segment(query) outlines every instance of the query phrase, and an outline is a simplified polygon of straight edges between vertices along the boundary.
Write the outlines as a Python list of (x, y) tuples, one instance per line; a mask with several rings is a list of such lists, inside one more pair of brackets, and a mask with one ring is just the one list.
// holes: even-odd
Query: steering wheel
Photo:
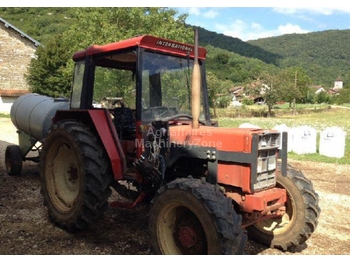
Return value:
[[(170, 121), (180, 118), (187, 118), (191, 120), (193, 120), (193, 117), (191, 115), (187, 114), (177, 114), (167, 117), (163, 118), (162, 121)], [(206, 125), (206, 123), (204, 121), (200, 120), (199, 119), (199, 123), (204, 124), (202, 125)]]
[(154, 106), (156, 107), (152, 107), (142, 110), (144, 111), (142, 112), (147, 114), (147, 111), (150, 111), (152, 116), (150, 117), (153, 118), (158, 119), (163, 117), (166, 113), (171, 112), (170, 108), (169, 108), (165, 106)]

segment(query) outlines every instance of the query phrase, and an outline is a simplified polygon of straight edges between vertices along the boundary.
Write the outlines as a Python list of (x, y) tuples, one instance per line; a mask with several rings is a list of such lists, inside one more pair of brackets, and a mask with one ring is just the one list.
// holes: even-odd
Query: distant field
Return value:
[(345, 147), (345, 153), (343, 158), (332, 158), (319, 155), (318, 153), (314, 154), (310, 154), (298, 155), (292, 152), (289, 153), (289, 158), (299, 160), (322, 162), (342, 164), (350, 164), (350, 119), (349, 121), (350, 109), (336, 108), (334, 109), (328, 109), (318, 112), (319, 111), (309, 110), (298, 115), (287, 114), (276, 117), (220, 117), (218, 118), (219, 126), (228, 127), (238, 127), (240, 124), (247, 123), (253, 124), (265, 129), (273, 128), (274, 126), (284, 124), (291, 128), (306, 125), (315, 128), (318, 133), (317, 140), (317, 153), (318, 149), (319, 133), (327, 127), (337, 126), (341, 128), (346, 132)]

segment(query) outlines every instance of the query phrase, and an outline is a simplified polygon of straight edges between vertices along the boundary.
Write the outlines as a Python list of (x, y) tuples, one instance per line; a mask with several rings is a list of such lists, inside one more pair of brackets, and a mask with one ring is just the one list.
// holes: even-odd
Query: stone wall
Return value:
[(28, 90), (29, 88), (27, 84), (24, 76), (27, 72), (30, 61), (35, 55), (36, 47), (34, 43), (28, 39), (22, 36), (17, 32), (10, 28), (5, 27), (4, 23), (0, 23), (0, 90)]

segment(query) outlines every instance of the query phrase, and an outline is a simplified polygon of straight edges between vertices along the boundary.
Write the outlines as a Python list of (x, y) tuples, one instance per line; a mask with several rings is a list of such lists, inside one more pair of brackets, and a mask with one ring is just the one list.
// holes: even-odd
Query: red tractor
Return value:
[[(210, 120), (205, 68), (206, 49), (198, 47), (198, 37), (195, 33), (195, 46), (147, 35), (100, 46), (94, 45), (72, 55), (75, 65), (73, 86), (70, 100), (55, 99), (35, 94), (26, 95), (14, 103), (11, 112), (11, 118), (25, 143), (6, 149), (6, 164), (9, 175), (17, 175), (21, 168), (18, 158), (25, 161), (27, 152), (39, 141), (43, 145), (38, 147), (40, 164), (41, 191), (51, 219), (61, 227), (69, 231), (86, 229), (98, 221), (109, 206), (135, 207), (138, 203), (149, 203), (149, 233), (152, 246), (155, 254), (243, 254), (248, 236), (268, 246), (286, 251), (304, 243), (316, 229), (320, 212), (318, 195), (314, 190), (312, 183), (300, 172), (287, 165), (287, 134), (258, 128), (224, 128)], [(112, 190), (131, 200), (127, 203), (108, 203)]]

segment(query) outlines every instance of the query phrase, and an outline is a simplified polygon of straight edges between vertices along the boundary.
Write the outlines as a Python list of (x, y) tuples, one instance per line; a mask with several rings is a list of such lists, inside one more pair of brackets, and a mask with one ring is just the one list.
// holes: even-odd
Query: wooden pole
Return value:
[(192, 111), (193, 123), (192, 125), (194, 129), (198, 129), (199, 127), (200, 104), (200, 69), (198, 59), (198, 30), (199, 29), (195, 28), (195, 42), (194, 49), (195, 47), (194, 54), (194, 63), (192, 75)]

